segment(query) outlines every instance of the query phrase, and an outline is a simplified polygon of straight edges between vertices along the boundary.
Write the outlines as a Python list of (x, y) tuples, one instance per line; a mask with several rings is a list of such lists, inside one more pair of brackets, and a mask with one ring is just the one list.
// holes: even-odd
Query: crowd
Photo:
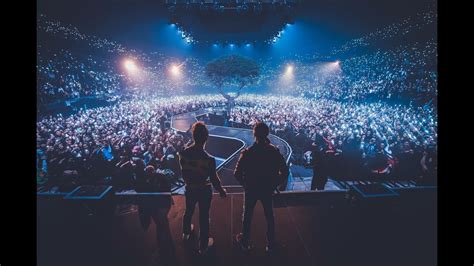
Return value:
[[(421, 30), (425, 29), (436, 24), (437, 18), (437, 14), (436, 7), (431, 6), (425, 11), (416, 13), (414, 16), (407, 17), (400, 21), (393, 23), (375, 31), (358, 38), (352, 39), (341, 45), (334, 48), (331, 52), (332, 55), (339, 55), (350, 52), (354, 53), (357, 49), (369, 46), (382, 40), (396, 39), (413, 33), (417, 34)], [(431, 5), (435, 5), (434, 1)]]
[(121, 83), (121, 78), (110, 65), (110, 63), (92, 56), (88, 56), (84, 58), (75, 57), (71, 52), (63, 49), (57, 52), (47, 52), (40, 46), (38, 50), (37, 59), (37, 102), (42, 105), (51, 104), (55, 102), (67, 100), (71, 101), (78, 98), (90, 96), (102, 98), (105, 97), (111, 97), (120, 93), (123, 87)]
[(263, 121), (268, 124), (273, 133), (287, 140), (293, 150), (293, 162), (300, 164), (308, 163), (306, 156), (317, 147), (338, 155), (338, 160), (333, 160), (335, 172), (333, 176), (342, 178), (354, 175), (366, 175), (367, 172), (389, 174), (402, 178), (419, 176), (424, 171), (420, 161), (427, 155), (435, 157), (437, 144), (437, 114), (434, 109), (399, 104), (395, 105), (381, 102), (369, 103), (362, 103), (346, 102), (323, 99), (319, 100), (286, 96), (270, 96), (244, 95), (236, 101), (238, 106), (234, 108), (230, 116), (232, 122), (254, 125), (258, 121)]
[[(146, 53), (128, 49), (115, 42), (81, 33), (74, 26), (65, 26), (42, 15), (39, 19), (38, 26), (39, 36), (54, 37), (54, 41), (67, 40), (77, 42), (68, 49), (51, 50), (48, 45), (38, 45), (38, 97), (41, 103), (48, 104), (57, 99), (67, 100), (90, 95), (101, 97), (156, 96), (201, 93), (216, 89), (214, 85), (206, 78), (204, 71), (206, 62), (194, 57), (178, 58), (170, 57), (158, 52)], [(253, 87), (258, 88), (270, 88), (273, 93), (291, 94), (295, 96), (304, 96), (340, 100), (395, 99), (425, 102), (437, 96), (437, 41), (432, 37), (421, 41), (405, 40), (398, 45), (388, 48), (376, 48), (341, 59), (337, 67), (330, 68), (339, 54), (346, 50), (345, 46), (357, 47), (353, 44), (342, 45), (340, 51), (335, 49), (331, 58), (316, 54), (312, 56), (292, 55), (274, 60), (270, 58), (257, 60), (261, 68), (260, 75)], [(389, 39), (410, 33), (417, 34), (427, 25), (433, 24), (436, 18), (436, 12), (428, 11), (413, 18), (409, 18), (362, 37), (372, 42)], [(124, 58), (132, 58), (138, 62), (143, 75), (139, 79), (125, 73), (120, 61)], [(174, 65), (181, 65), (181, 73), (177, 76), (170, 75), (170, 68)], [(294, 70), (290, 78), (286, 77), (286, 67), (293, 64)], [(79, 51), (72, 46), (79, 46), (85, 48)], [(355, 38), (351, 43), (358, 43)]]
[[(193, 57), (181, 58), (166, 56), (159, 52), (144, 53), (133, 49), (128, 49), (119, 43), (95, 36), (82, 33), (75, 27), (71, 25), (65, 25), (58, 21), (53, 20), (42, 14), (38, 17), (37, 74), (37, 88), (38, 102), (41, 106), (61, 101), (70, 101), (80, 97), (89, 96), (108, 98), (124, 98), (148, 96), (165, 96), (185, 93), (192, 93), (194, 88), (212, 86), (204, 75), (204, 64), (200, 61)], [(129, 74), (123, 66), (123, 62), (126, 58), (134, 60), (139, 66), (140, 74), (135, 76)], [(177, 77), (169, 74), (172, 65), (181, 65), (182, 73)]]
[[(437, 46), (435, 40), (424, 43), (416, 43), (391, 50), (381, 50), (341, 61), (335, 67), (334, 62), (307, 63), (293, 62), (294, 73), (290, 80), (283, 75), (286, 65), (273, 66), (268, 64), (261, 64), (261, 76), (253, 86), (271, 88), (274, 93), (301, 95), (318, 98), (341, 100), (366, 100), (370, 97), (377, 99), (407, 99), (422, 102), (437, 97), (437, 77), (436, 62)], [(169, 67), (174, 64), (171, 58), (144, 69), (141, 81), (123, 72), (119, 64), (114, 64), (106, 60), (93, 57), (89, 55), (85, 57), (77, 56), (66, 50), (61, 50), (56, 53), (39, 51), (37, 68), (38, 76), (38, 100), (40, 104), (49, 104), (58, 100), (69, 100), (86, 96), (104, 97), (149, 96), (164, 96), (213, 90), (213, 86), (203, 73), (204, 66), (197, 60), (190, 58), (185, 61), (182, 77), (174, 77), (169, 74)]]
[[(252, 88), (266, 88), (269, 95), (246, 94), (237, 99), (235, 107), (228, 116), (228, 124), (250, 127), (258, 121), (266, 121), (273, 133), (288, 141), (294, 152), (292, 162), (299, 164), (311, 164), (311, 157), (321, 152), (333, 158), (329, 160), (334, 177), (345, 177), (372, 174), (386, 174), (402, 177), (416, 176), (428, 172), (433, 175), (436, 164), (437, 130), (437, 111), (435, 102), (437, 95), (437, 43), (435, 38), (406, 42), (386, 48), (369, 49), (361, 53), (352, 53), (359, 48), (367, 47), (381, 41), (414, 34), (435, 23), (436, 11), (429, 11), (351, 41), (333, 50), (331, 57), (315, 54), (311, 56), (293, 55), (275, 60), (258, 59), (261, 74)], [(144, 176), (144, 166), (149, 166), (163, 175), (179, 176), (176, 155), (190, 139), (186, 134), (179, 134), (170, 128), (169, 121), (172, 115), (202, 108), (224, 106), (226, 101), (219, 94), (202, 94), (216, 89), (203, 72), (206, 62), (194, 57), (174, 58), (157, 52), (145, 53), (127, 48), (118, 43), (82, 33), (77, 28), (54, 21), (41, 14), (38, 19), (37, 95), (39, 106), (68, 102), (87, 97), (116, 100), (114, 105), (94, 108), (82, 108), (71, 115), (39, 116), (37, 124), (37, 159), (39, 184), (50, 178), (64, 184), (115, 182), (118, 188), (127, 188)], [(140, 66), (140, 77), (127, 74), (121, 62), (124, 58), (133, 58)], [(179, 76), (170, 74), (171, 65), (182, 65)], [(60, 39), (70, 43), (54, 48), (52, 44)], [(336, 62), (334, 58), (350, 51), (351, 57), (342, 57)], [(289, 72), (288, 65), (294, 66)]]
[(341, 70), (343, 74), (339, 84), (333, 85), (343, 88), (341, 98), (346, 99), (362, 99), (374, 93), (379, 98), (393, 98), (397, 97), (414, 100), (418, 98), (425, 99), (431, 99), (436, 97), (437, 93), (437, 64), (436, 60), (437, 56), (437, 44), (435, 40), (431, 40), (421, 44), (416, 42), (393, 50), (383, 51), (379, 50), (373, 53), (348, 59), (342, 62)]
[(262, 70), (264, 82), (259, 84), (273, 89), (273, 92), (285, 94), (302, 95), (319, 98), (342, 100), (369, 100), (367, 98), (393, 100), (409, 100), (421, 102), (437, 97), (437, 44), (435, 40), (430, 40), (422, 43), (415, 42), (408, 45), (403, 45), (387, 50), (379, 50), (342, 60), (338, 63), (334, 62), (324, 62), (310, 63), (292, 62), (294, 70), (292, 76), (285, 76), (286, 65), (283, 64), (276, 68), (266, 68)]
[(145, 166), (151, 166), (165, 174), (169, 174), (175, 177), (179, 177), (179, 170), (176, 153), (181, 150), (190, 139), (187, 135), (178, 133), (170, 129), (169, 121), (173, 114), (209, 107), (217, 107), (223, 102), (218, 96), (202, 95), (193, 97), (180, 97), (158, 98), (146, 101), (136, 100), (119, 103), (111, 106), (80, 110), (75, 114), (66, 117), (60, 114), (53, 116), (44, 117), (37, 122), (37, 159), (38, 179), (42, 184), (45, 179), (54, 180), (54, 183), (64, 184), (65, 188), (80, 183), (84, 184), (113, 181), (118, 189), (134, 187), (134, 182), (143, 177)]
[[(228, 118), (230, 122), (251, 126), (258, 121), (263, 121), (268, 124), (272, 132), (288, 141), (293, 150), (293, 163), (305, 164), (306, 155), (316, 147), (323, 147), (340, 155), (341, 160), (337, 161), (347, 167), (334, 167), (334, 169), (345, 170), (334, 173), (334, 177), (347, 177), (352, 174), (362, 174), (366, 170), (393, 173), (401, 177), (416, 176), (423, 170), (420, 164), (424, 154), (436, 154), (437, 132), (437, 113), (431, 108), (413, 107), (406, 105), (392, 105), (381, 102), (373, 103), (356, 103), (327, 100), (317, 100), (298, 97), (246, 94), (238, 98), (236, 104)], [(181, 150), (190, 139), (188, 135), (178, 133), (170, 128), (169, 122), (172, 115), (210, 107), (220, 107), (225, 105), (225, 99), (217, 94), (207, 95), (171, 97), (125, 101), (111, 106), (82, 110), (68, 117), (60, 115), (45, 117), (37, 122), (37, 152), (39, 175), (54, 178), (72, 178), (78, 182), (95, 182), (114, 175), (119, 187), (130, 187), (143, 173), (144, 166), (149, 166), (175, 174), (179, 172), (176, 160), (176, 153)]]

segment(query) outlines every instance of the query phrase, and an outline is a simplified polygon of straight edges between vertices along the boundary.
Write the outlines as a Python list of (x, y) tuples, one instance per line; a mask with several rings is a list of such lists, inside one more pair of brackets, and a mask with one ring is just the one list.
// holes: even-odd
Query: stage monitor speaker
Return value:
[(387, 203), (392, 203), (399, 198), (399, 193), (388, 187), (380, 183), (374, 183), (370, 184), (354, 184), (350, 185), (347, 197), (351, 202), (351, 203), (356, 204), (360, 203), (364, 204), (371, 203), (369, 204), (383, 205)]

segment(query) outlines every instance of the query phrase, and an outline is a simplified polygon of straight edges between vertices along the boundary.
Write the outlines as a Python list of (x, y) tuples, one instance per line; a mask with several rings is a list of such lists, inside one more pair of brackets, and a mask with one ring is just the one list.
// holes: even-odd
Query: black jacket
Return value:
[(202, 149), (193, 145), (180, 152), (179, 155), (182, 175), (186, 185), (186, 189), (199, 189), (207, 187), (212, 185), (217, 191), (222, 192), (223, 190), (220, 179), (217, 174), (216, 169), (216, 164), (215, 159)]
[(280, 153), (277, 147), (268, 143), (254, 143), (252, 146), (242, 151), (234, 173), (234, 176), (245, 189), (246, 192), (268, 192), (270, 193), (288, 177), (289, 171), (288, 167), (283, 157)]

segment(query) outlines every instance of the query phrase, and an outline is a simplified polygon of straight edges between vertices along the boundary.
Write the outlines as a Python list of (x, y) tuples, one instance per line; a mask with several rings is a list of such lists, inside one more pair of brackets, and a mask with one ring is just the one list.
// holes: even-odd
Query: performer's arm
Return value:
[(234, 173), (234, 176), (239, 183), (240, 185), (244, 186), (243, 173), (243, 171), (245, 163), (245, 157), (243, 152), (242, 152), (237, 163)]
[(214, 158), (212, 158), (210, 168), (210, 180), (214, 188), (219, 192), (221, 197), (225, 197), (226, 195), (226, 190), (222, 187), (220, 178), (219, 177), (216, 170), (216, 163)]

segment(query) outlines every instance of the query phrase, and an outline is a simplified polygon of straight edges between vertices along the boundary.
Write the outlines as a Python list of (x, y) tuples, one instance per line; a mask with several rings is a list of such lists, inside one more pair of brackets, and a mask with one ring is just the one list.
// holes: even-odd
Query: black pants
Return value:
[(275, 227), (273, 211), (273, 201), (272, 192), (246, 192), (245, 195), (244, 207), (243, 218), (243, 242), (248, 243), (250, 232), (251, 223), (254, 209), (258, 200), (262, 203), (267, 224), (267, 240), (269, 245), (274, 244), (275, 238)]
[(313, 177), (311, 184), (311, 190), (324, 190), (326, 184), (328, 180), (328, 175), (323, 171), (319, 170), (314, 172)]
[(143, 229), (147, 230), (150, 224), (152, 219), (155, 223), (156, 227), (157, 240), (158, 250), (161, 255), (167, 256), (171, 255), (171, 254), (174, 249), (169, 223), (168, 217), (167, 216), (171, 206), (163, 206), (163, 204), (160, 205), (156, 203), (150, 202), (145, 202), (138, 205), (139, 215), (140, 221)]
[(199, 238), (200, 242), (200, 246), (203, 250), (208, 246), (209, 232), (209, 212), (211, 203), (212, 195), (212, 191), (211, 187), (207, 187), (200, 189), (186, 189), (185, 195), (186, 197), (186, 208), (185, 213), (183, 219), (183, 233), (189, 234), (191, 229), (191, 221), (194, 211), (196, 203), (200, 204), (199, 205), (199, 217), (200, 233)]

